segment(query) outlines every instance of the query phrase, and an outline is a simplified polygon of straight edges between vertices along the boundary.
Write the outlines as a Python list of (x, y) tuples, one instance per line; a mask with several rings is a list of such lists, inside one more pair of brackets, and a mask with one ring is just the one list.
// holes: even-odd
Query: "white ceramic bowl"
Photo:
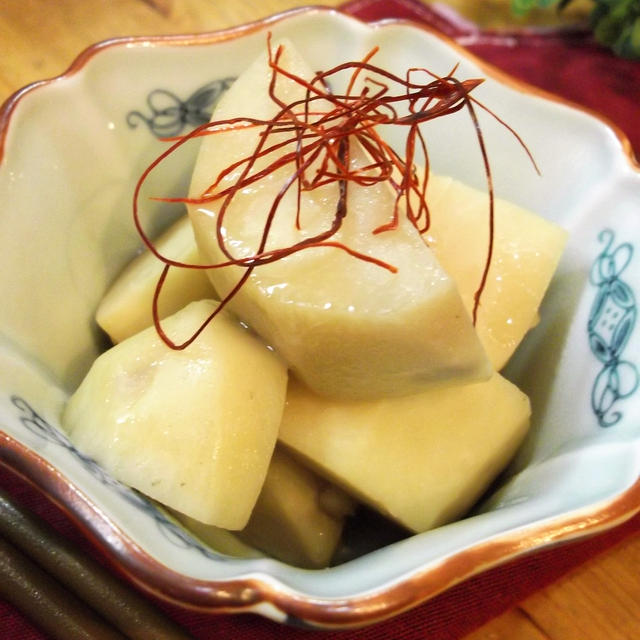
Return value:
[[(403, 23), (368, 25), (330, 10), (307, 9), (224, 32), (193, 36), (111, 40), (86, 50), (62, 77), (27, 87), (8, 100), (0, 114), (0, 231), (1, 333), (0, 460), (36, 484), (60, 504), (130, 577), (149, 591), (178, 603), (212, 611), (254, 611), (278, 620), (302, 620), (315, 625), (369, 624), (415, 605), (472, 574), (528, 551), (606, 529), (631, 516), (640, 506), (640, 328), (635, 326), (640, 272), (640, 177), (625, 139), (601, 120), (507, 79), (428, 29)], [(139, 243), (131, 222), (131, 195), (134, 182), (148, 162), (164, 147), (155, 134), (171, 134), (208, 114), (210, 99), (264, 47), (267, 30), (290, 37), (316, 69), (359, 58), (376, 43), (381, 47), (376, 63), (401, 73), (408, 67), (423, 66), (443, 75), (459, 62), (458, 77), (488, 77), (474, 93), (522, 134), (543, 171), (537, 178), (514, 139), (489, 117), (481, 117), (496, 178), (496, 192), (561, 224), (571, 232), (568, 247), (544, 305), (541, 324), (530, 335), (509, 368), (509, 374), (531, 395), (535, 419), (530, 435), (499, 488), (463, 520), (402, 541), (326, 571), (305, 571), (266, 558), (234, 559), (202, 547), (138, 495), (117, 483), (70, 444), (58, 427), (61, 407), (102, 346), (91, 315), (111, 278), (134, 253)], [(429, 127), (433, 168), (481, 187), (483, 174), (476, 152), (470, 151), (470, 129), (442, 120)], [(180, 190), (189, 176), (185, 159), (153, 178)]]

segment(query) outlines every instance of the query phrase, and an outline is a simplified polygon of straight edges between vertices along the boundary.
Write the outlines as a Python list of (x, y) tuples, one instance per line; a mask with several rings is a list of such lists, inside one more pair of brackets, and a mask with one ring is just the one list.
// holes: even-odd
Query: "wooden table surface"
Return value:
[[(214, 30), (257, 19), (287, 9), (308, 4), (338, 5), (342, 0), (325, 0), (310, 2), (301, 0), (1, 0), (0, 8), (0, 102), (27, 83), (56, 75), (64, 71), (78, 53), (88, 45), (113, 36), (192, 32)], [(640, 637), (640, 537), (636, 536), (588, 562), (564, 578), (534, 595), (470, 635), (466, 640), (572, 640), (631, 640)], [(450, 4), (481, 22), (495, 24), (506, 18), (505, 0), (450, 0)], [(588, 2), (579, 0), (570, 19), (577, 13), (583, 12)], [(538, 19), (555, 19), (547, 12)]]

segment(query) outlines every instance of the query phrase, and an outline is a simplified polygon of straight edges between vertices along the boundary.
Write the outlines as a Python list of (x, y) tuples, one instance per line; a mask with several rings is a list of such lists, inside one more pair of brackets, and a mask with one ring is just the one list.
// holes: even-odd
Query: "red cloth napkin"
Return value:
[[(475, 54), (519, 78), (605, 115), (625, 132), (638, 154), (640, 149), (640, 64), (615, 58), (611, 53), (593, 43), (587, 31), (542, 31), (484, 32), (444, 9), (425, 6), (417, 0), (354, 0), (342, 6), (343, 11), (366, 20), (389, 18), (406, 18), (429, 24), (456, 40)], [(323, 633), (320, 637), (356, 640), (457, 640), (582, 563), (626, 538), (640, 533), (640, 514), (627, 522), (603, 534), (519, 559), (470, 579), (411, 611), (386, 622), (360, 630)], [(315, 632), (283, 627), (257, 616), (213, 616), (193, 613), (158, 601), (158, 606), (200, 640), (231, 638), (258, 640), (306, 640), (319, 635)], [(31, 487), (0, 466), (0, 485), (17, 499), (32, 509), (88, 553), (100, 560), (100, 556), (62, 512)], [(12, 640), (43, 640), (43, 636), (17, 612), (0, 601), (0, 636)]]

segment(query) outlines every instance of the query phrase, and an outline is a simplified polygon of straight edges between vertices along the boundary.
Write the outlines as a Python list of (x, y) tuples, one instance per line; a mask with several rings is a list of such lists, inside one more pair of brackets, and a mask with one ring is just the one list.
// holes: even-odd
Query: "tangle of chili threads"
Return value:
[[(481, 296), (486, 286), (493, 254), (494, 236), (494, 187), (488, 153), (476, 111), (476, 106), (488, 113), (514, 136), (538, 172), (538, 167), (524, 141), (508, 124), (469, 93), (484, 80), (476, 79), (461, 81), (453, 77), (458, 65), (444, 78), (424, 68), (409, 68), (404, 79), (369, 62), (378, 49), (374, 48), (360, 61), (342, 63), (317, 74), (308, 81), (279, 66), (283, 45), (273, 49), (268, 35), (268, 62), (272, 73), (269, 86), (269, 97), (279, 108), (278, 114), (267, 120), (242, 117), (205, 123), (184, 136), (165, 140), (173, 143), (147, 167), (137, 182), (133, 198), (133, 221), (145, 245), (164, 266), (153, 297), (153, 321), (159, 336), (172, 349), (183, 349), (190, 345), (238, 292), (255, 268), (308, 248), (332, 247), (392, 272), (398, 271), (394, 266), (333, 240), (348, 212), (346, 203), (349, 181), (365, 186), (383, 181), (388, 182), (396, 192), (395, 206), (389, 221), (371, 231), (376, 234), (395, 229), (399, 221), (400, 204), (404, 199), (407, 217), (421, 235), (429, 229), (430, 219), (426, 191), (429, 174), (429, 158), (427, 145), (419, 124), (466, 109), (474, 127), (483, 163), (489, 198), (489, 238), (484, 268), (473, 299), (472, 321), (476, 325)], [(142, 187), (151, 172), (179, 147), (198, 137), (248, 127), (262, 127), (257, 144), (249, 155), (225, 168), (199, 197), (152, 198), (159, 201), (201, 204), (222, 199), (216, 218), (217, 243), (227, 260), (213, 264), (191, 264), (174, 260), (161, 254), (144, 230), (140, 220), (138, 201)], [(245, 272), (212, 313), (187, 340), (179, 344), (172, 341), (162, 328), (158, 308), (159, 295), (170, 268), (214, 269), (233, 265), (245, 267)], [(268, 213), (257, 251), (249, 257), (235, 258), (226, 247), (223, 233), (225, 212), (236, 193), (291, 162), (296, 168), (282, 186)], [(287, 247), (266, 250), (269, 233), (280, 201), (293, 184), (297, 186), (295, 226), (300, 229), (301, 193), (332, 182), (338, 182), (339, 194), (335, 215), (329, 229)], [(404, 159), (382, 139), (375, 127), (391, 124), (408, 127)], [(305, 98), (286, 104), (275, 94), (277, 76), (285, 77), (305, 88)], [(349, 140), (354, 137), (371, 157), (371, 163), (352, 172), (349, 166)], [(329, 90), (331, 77), (346, 70), (351, 73), (346, 92), (336, 95)], [(257, 161), (293, 144), (296, 150), (283, 153), (259, 171), (251, 172)], [(416, 137), (425, 161), (423, 179), (418, 180), (414, 163)], [(241, 174), (231, 187), (217, 190), (224, 177), (239, 169)], [(410, 75), (417, 72), (425, 73), (432, 79), (425, 84), (413, 82)], [(360, 94), (353, 93), (357, 78), (364, 72), (374, 75), (365, 76)], [(292, 133), (291, 137), (269, 145), (269, 135)], [(394, 106), (406, 102), (408, 114), (400, 116)], [(332, 109), (312, 110), (317, 102), (332, 104)], [(410, 198), (412, 193), (418, 197), (418, 212), (414, 213)], [(320, 163), (312, 179), (306, 173), (316, 161)], [(397, 94), (389, 94), (389, 83), (404, 90)]]

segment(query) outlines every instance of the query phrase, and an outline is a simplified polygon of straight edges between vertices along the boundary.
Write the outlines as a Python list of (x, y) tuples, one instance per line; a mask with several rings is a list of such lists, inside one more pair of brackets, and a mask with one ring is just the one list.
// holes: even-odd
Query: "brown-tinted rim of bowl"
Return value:
[(530, 552), (605, 531), (628, 520), (640, 510), (640, 479), (622, 493), (590, 510), (586, 508), (533, 525), (520, 528), (454, 554), (444, 560), (417, 571), (406, 578), (359, 595), (335, 598), (303, 595), (268, 577), (232, 578), (218, 581), (193, 578), (172, 570), (151, 556), (110, 520), (108, 516), (56, 468), (28, 447), (0, 430), (0, 462), (41, 492), (70, 518), (84, 535), (101, 551), (112, 568), (145, 591), (161, 599), (192, 610), (211, 613), (237, 613), (254, 610), (261, 604), (271, 604), (285, 619), (301, 621), (317, 626), (342, 628), (376, 623), (419, 605), (445, 590), (483, 571)]
[(147, 553), (109, 519), (107, 515), (57, 469), (37, 453), (0, 430), (0, 462), (37, 489), (62, 510), (103, 554), (113, 569), (150, 594), (182, 607), (208, 613), (237, 613), (254, 610), (261, 604), (271, 604), (285, 619), (302, 621), (322, 627), (341, 627), (360, 626), (378, 622), (419, 605), (445, 590), (483, 571), (525, 554), (560, 543), (605, 531), (633, 517), (640, 509), (640, 479), (622, 493), (591, 511), (585, 509), (535, 525), (523, 527), (452, 555), (441, 562), (415, 572), (408, 577), (363, 594), (338, 598), (307, 596), (281, 585), (274, 578), (246, 577), (215, 581), (192, 578), (170, 569)]
[[(295, 619), (326, 627), (360, 626), (377, 622), (416, 606), (469, 577), (519, 556), (548, 546), (604, 531), (632, 517), (640, 508), (640, 478), (629, 488), (611, 500), (504, 534), (459, 552), (441, 562), (416, 571), (408, 577), (359, 595), (337, 598), (310, 597), (298, 593), (266, 575), (217, 581), (192, 578), (170, 569), (152, 557), (122, 531), (95, 505), (57, 469), (33, 451), (4, 432), (0, 431), (0, 462), (32, 484), (63, 510), (104, 554), (114, 569), (151, 594), (187, 608), (215, 613), (255, 611), (263, 604), (271, 605), (287, 619)], [(84, 50), (62, 75), (28, 85), (11, 95), (0, 108), (0, 165), (11, 118), (22, 98), (32, 91), (63, 80), (82, 70), (89, 61), (101, 51), (116, 46), (164, 46), (212, 44), (267, 29), (271, 25), (299, 14), (315, 12), (346, 15), (333, 8), (309, 6), (282, 12), (261, 20), (224, 30), (199, 34), (121, 37), (102, 41)], [(388, 19), (370, 23), (348, 15), (352, 19), (375, 28), (400, 24), (423, 30), (442, 40), (480, 68), (489, 76), (514, 89), (572, 107), (595, 117), (614, 132), (632, 168), (640, 169), (629, 140), (619, 127), (596, 112), (518, 80), (472, 54), (454, 41), (429, 26), (406, 20)]]
[(632, 167), (640, 170), (640, 161), (636, 158), (630, 140), (618, 125), (605, 116), (594, 110), (527, 83), (510, 75), (467, 50), (453, 39), (429, 25), (405, 19), (390, 18), (369, 22), (335, 8), (310, 5), (285, 11), (251, 22), (221, 30), (194, 34), (179, 34), (148, 36), (125, 36), (105, 40), (90, 46), (80, 53), (63, 73), (55, 77), (34, 82), (29, 84), (10, 95), (0, 107), (0, 167), (4, 156), (4, 147), (11, 117), (22, 98), (32, 91), (63, 80), (82, 70), (93, 57), (102, 51), (117, 46), (188, 46), (210, 44), (240, 37), (267, 28), (271, 25), (304, 13), (320, 13), (340, 15), (374, 28), (379, 28), (388, 25), (404, 25), (423, 30), (442, 40), (480, 68), (489, 76), (503, 84), (521, 92), (539, 96), (589, 114), (599, 120), (613, 131)]

